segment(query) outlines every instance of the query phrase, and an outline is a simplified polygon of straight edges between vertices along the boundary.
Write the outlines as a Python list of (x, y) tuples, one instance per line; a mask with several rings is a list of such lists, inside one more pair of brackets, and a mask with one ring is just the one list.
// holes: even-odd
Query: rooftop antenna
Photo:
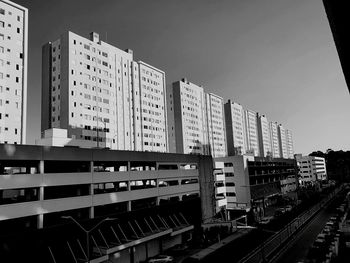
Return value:
[(108, 37), (107, 30), (105, 33), (106, 44), (107, 43)]

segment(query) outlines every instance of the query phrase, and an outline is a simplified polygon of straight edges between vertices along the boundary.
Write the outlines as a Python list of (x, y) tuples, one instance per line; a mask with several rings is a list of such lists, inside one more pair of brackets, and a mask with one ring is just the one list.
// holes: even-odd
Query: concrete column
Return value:
[[(43, 214), (39, 214), (38, 216), (37, 223), (37, 228), (39, 229), (43, 228), (43, 223), (44, 219)], [(42, 202), (44, 199), (44, 186), (40, 186), (39, 191), (39, 200)], [(44, 161), (42, 160), (40, 160), (39, 167), (39, 172), (40, 174), (44, 174)]]
[(42, 159), (39, 164), (39, 173), (42, 174), (44, 173), (44, 162)]
[(42, 186), (40, 186), (39, 191), (39, 200), (42, 201), (44, 200), (44, 187)]
[(93, 161), (90, 161), (90, 172), (93, 173), (94, 171), (93, 166), (94, 168)]
[(131, 201), (127, 201), (127, 211), (130, 212), (132, 208), (131, 205)]
[[(94, 192), (94, 186), (93, 182), (94, 170), (94, 166), (93, 161), (90, 161), (90, 168), (91, 178), (91, 182), (89, 192), (90, 197), (91, 195), (91, 203), (93, 198)], [(92, 219), (94, 218), (94, 207), (92, 202), (91, 205), (89, 209), (89, 218)]]
[(38, 229), (42, 229), (43, 227), (43, 223), (44, 217), (43, 219), (43, 214), (39, 214), (38, 216), (37, 223), (37, 227)]
[(92, 205), (89, 209), (89, 218), (92, 219), (94, 218), (94, 208)]

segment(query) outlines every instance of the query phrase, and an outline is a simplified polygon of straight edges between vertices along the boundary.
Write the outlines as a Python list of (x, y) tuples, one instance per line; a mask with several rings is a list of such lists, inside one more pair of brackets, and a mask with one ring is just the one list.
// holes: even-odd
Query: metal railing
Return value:
[(262, 243), (262, 244), (251, 252), (246, 256), (239, 261), (239, 263), (253, 263), (268, 262), (267, 258), (269, 258), (275, 252), (291, 237), (316, 214), (332, 199), (341, 191), (340, 187), (326, 197), (320, 202), (307, 211), (302, 214), (289, 223), (282, 229)]

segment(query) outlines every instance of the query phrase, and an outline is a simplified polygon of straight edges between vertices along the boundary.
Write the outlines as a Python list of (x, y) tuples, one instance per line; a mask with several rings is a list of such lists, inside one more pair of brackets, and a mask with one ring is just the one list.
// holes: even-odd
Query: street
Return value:
[(305, 228), (301, 230), (301, 232), (294, 241), (294, 244), (275, 262), (286, 263), (292, 263), (300, 261), (306, 257), (308, 252), (309, 247), (313, 244), (314, 241), (317, 236), (322, 230), (324, 226), (329, 219), (332, 215), (333, 210), (334, 206), (334, 202), (330, 207), (319, 212)]

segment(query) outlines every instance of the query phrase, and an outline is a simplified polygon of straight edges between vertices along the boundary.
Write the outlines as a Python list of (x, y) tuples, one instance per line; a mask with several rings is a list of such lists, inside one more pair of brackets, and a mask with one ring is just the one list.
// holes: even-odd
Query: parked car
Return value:
[(174, 260), (172, 256), (164, 255), (159, 255), (155, 257), (152, 257), (154, 258), (148, 260), (148, 263), (162, 263), (173, 262)]
[(292, 211), (293, 207), (290, 205), (288, 205), (284, 207), (286, 212), (288, 212)]
[(261, 224), (265, 225), (270, 223), (273, 218), (274, 217), (263, 217), (259, 222), (259, 224)]
[(177, 255), (182, 255), (187, 248), (188, 250), (188, 246), (183, 244), (179, 244), (174, 246), (168, 250), (167, 251), (168, 254), (176, 256)]
[(274, 213), (275, 217), (279, 217), (283, 215), (284, 213), (285, 215), (286, 210), (283, 208), (279, 208), (275, 210), (275, 215)]

